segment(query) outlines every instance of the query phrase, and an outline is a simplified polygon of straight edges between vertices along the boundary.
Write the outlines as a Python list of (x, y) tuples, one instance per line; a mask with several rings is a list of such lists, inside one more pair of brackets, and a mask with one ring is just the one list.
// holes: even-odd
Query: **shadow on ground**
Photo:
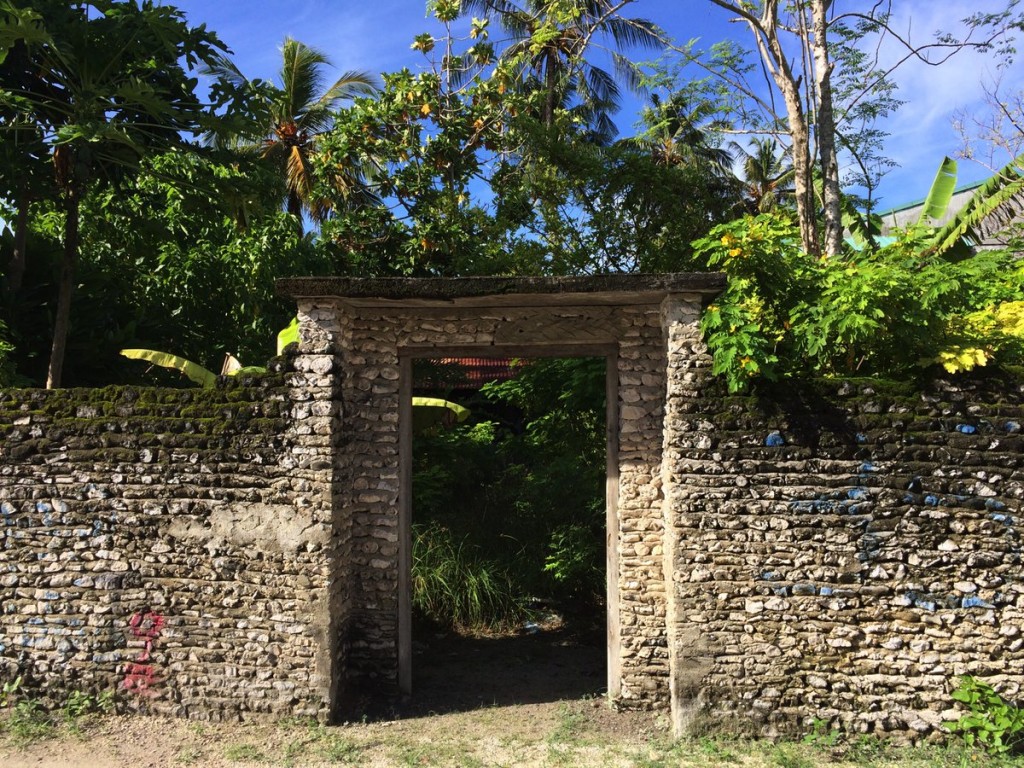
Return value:
[(414, 638), (413, 677), (413, 696), (400, 707), (401, 716), (410, 717), (466, 711), (487, 707), (542, 703), (602, 696), (606, 690), (606, 650), (603, 632), (575, 632), (563, 625), (556, 628), (531, 627), (518, 633), (494, 637), (470, 637), (451, 633), (422, 631)]

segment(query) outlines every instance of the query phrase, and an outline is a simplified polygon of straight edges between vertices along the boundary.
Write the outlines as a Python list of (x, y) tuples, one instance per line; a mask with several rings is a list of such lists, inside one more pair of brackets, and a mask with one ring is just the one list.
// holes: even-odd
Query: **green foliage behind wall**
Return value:
[[(472, 403), (471, 421), (451, 430), (417, 438), (415, 446), (414, 517), (420, 535), (434, 547), (443, 544), (467, 563), (477, 563), (476, 572), (493, 574), (513, 600), (499, 604), (500, 611), (481, 623), (501, 624), (518, 615), (511, 607), (535, 597), (572, 613), (600, 605), (604, 593), (605, 363), (603, 359), (534, 360), (520, 366), (514, 380), (486, 384)], [(434, 610), (433, 618), (461, 623), (460, 612), (444, 615)], [(416, 599), (421, 608), (436, 601), (425, 595)], [(465, 578), (467, 593), (474, 586)]]

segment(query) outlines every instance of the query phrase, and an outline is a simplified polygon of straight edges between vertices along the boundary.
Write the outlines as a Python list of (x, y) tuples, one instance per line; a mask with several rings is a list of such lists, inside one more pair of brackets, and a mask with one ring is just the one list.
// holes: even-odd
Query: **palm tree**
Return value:
[[(572, 0), (572, 13), (566, 14), (565, 2), (550, 0), (525, 0), (521, 4), (508, 0), (467, 0), (466, 11), (497, 12), (504, 27), (515, 39), (503, 54), (504, 59), (519, 58), (524, 61), (522, 74), (524, 88), (542, 93), (541, 120), (547, 128), (553, 127), (557, 109), (572, 104), (573, 110), (590, 129), (592, 136), (601, 141), (608, 141), (617, 133), (610, 117), (619, 107), (621, 93), (618, 81), (635, 91), (640, 91), (640, 70), (620, 52), (628, 47), (654, 51), (663, 47), (658, 31), (649, 20), (619, 17), (616, 3), (606, 0)], [(585, 56), (596, 38), (610, 38), (614, 73), (610, 73), (586, 60)]]
[(651, 96), (653, 108), (645, 111), (644, 117), (649, 127), (638, 140), (641, 145), (649, 149), (656, 164), (667, 166), (687, 165), (704, 167), (714, 175), (732, 179), (732, 156), (728, 151), (716, 144), (715, 137), (716, 133), (727, 126), (721, 121), (713, 118), (717, 107), (705, 99), (694, 99), (683, 93), (673, 93), (666, 101), (662, 101), (656, 93)]
[(750, 213), (764, 213), (775, 209), (778, 205), (788, 203), (794, 199), (794, 171), (784, 152), (778, 152), (778, 146), (773, 138), (753, 139), (749, 148), (745, 148), (733, 141), (730, 146), (741, 160), (745, 206)]
[[(252, 98), (245, 121), (230, 132), (209, 137), (215, 143), (255, 152), (264, 160), (281, 169), (286, 188), (285, 209), (298, 218), (300, 228), (304, 213), (316, 222), (323, 220), (331, 208), (331, 202), (315, 194), (315, 177), (312, 162), (318, 136), (331, 127), (334, 113), (344, 101), (379, 90), (376, 78), (366, 72), (348, 71), (325, 90), (324, 68), (330, 66), (330, 61), (323, 52), (287, 37), (282, 46), (282, 64), (277, 85), (247, 80), (228, 57), (221, 57), (205, 73), (230, 81), (238, 90), (250, 92)], [(362, 187), (362, 174), (356, 166), (344, 165), (336, 168), (329, 181), (344, 196)]]

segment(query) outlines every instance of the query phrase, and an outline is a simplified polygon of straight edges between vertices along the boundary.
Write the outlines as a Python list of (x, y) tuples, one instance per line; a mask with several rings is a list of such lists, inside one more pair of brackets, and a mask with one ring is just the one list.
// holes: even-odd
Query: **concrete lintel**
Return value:
[(611, 306), (658, 304), (669, 294), (693, 294), (707, 301), (727, 287), (724, 273), (619, 274), (575, 277), (472, 277), (450, 278), (370, 278), (314, 277), (283, 278), (276, 281), (276, 289), (279, 294), (295, 299), (334, 299), (354, 307), (402, 307), (461, 306), (465, 307), (516, 306)]

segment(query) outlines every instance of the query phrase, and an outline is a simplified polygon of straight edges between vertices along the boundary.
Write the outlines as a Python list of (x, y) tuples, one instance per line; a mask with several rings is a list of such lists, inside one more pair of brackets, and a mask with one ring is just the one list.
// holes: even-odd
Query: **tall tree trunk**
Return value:
[(27, 185), (23, 185), (19, 199), (18, 208), (15, 221), (13, 252), (7, 271), (7, 290), (12, 298), (21, 290), (26, 264), (26, 249), (30, 199), (27, 189)]
[(823, 183), (823, 253), (828, 256), (837, 256), (841, 251), (843, 240), (843, 229), (841, 213), (841, 193), (835, 135), (835, 122), (832, 97), (831, 78), (835, 63), (830, 60), (827, 44), (827, 0), (812, 0), (813, 36), (811, 43), (814, 59), (814, 72), (818, 103), (815, 124)]
[(750, 17), (746, 18), (757, 41), (759, 52), (782, 95), (786, 106), (788, 130), (790, 136), (798, 223), (803, 251), (814, 256), (821, 255), (816, 223), (813, 178), (813, 165), (808, 124), (801, 100), (801, 81), (794, 73), (782, 45), (778, 30), (778, 0), (765, 0), (760, 19)]
[(298, 226), (300, 236), (304, 234), (303, 207), (302, 202), (296, 191), (290, 190), (288, 193), (286, 209), (288, 213), (293, 215), (296, 219)]
[(553, 128), (555, 112), (558, 102), (557, 98), (559, 61), (557, 52), (548, 52), (545, 70), (545, 101), (543, 117), (544, 126), (548, 129)]
[[(779, 0), (762, 0), (760, 15), (756, 15), (756, 4), (734, 2), (730, 0), (710, 0), (714, 4), (736, 14), (745, 21), (753, 33), (760, 57), (783, 97), (786, 108), (787, 132), (790, 136), (794, 178), (795, 196), (802, 249), (810, 255), (821, 256), (815, 212), (816, 208), (813, 181), (814, 160), (812, 156), (807, 116), (802, 104), (802, 78), (795, 75), (779, 35)], [(810, 0), (820, 6), (825, 13), (827, 0)]]
[(70, 324), (70, 311), (79, 246), (79, 195), (75, 189), (65, 191), (63, 198), (65, 213), (64, 244), (56, 314), (54, 323), (53, 340), (46, 384), (47, 389), (60, 388), (62, 380), (62, 373)]
[(794, 189), (802, 250), (807, 254), (818, 256), (820, 252), (816, 222), (813, 180), (813, 165), (810, 148), (810, 137), (801, 102), (799, 90), (794, 81), (781, 78), (776, 78), (783, 95), (787, 110), (794, 177)]

